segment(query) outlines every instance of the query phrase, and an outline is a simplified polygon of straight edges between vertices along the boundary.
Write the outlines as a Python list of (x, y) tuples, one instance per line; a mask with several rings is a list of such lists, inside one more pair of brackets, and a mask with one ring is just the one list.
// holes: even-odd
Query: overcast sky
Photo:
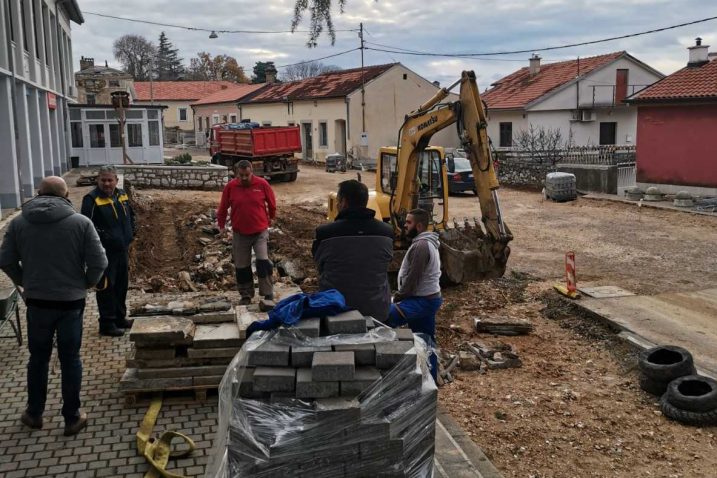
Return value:
[[(346, 10), (342, 15), (334, 7), (334, 21), (336, 29), (352, 29), (364, 22), (366, 42), (417, 51), (448, 53), (469, 53), (534, 49), (592, 40), (649, 30), (717, 15), (717, 2), (701, 0), (441, 0), (430, 2), (411, 0), (347, 0)], [(220, 34), (218, 39), (209, 39), (206, 33), (101, 18), (88, 13), (94, 12), (211, 29), (289, 30), (295, 0), (231, 0), (209, 1), (172, 0), (124, 0), (120, 2), (101, 0), (77, 0), (87, 20), (82, 26), (73, 25), (74, 66), (78, 69), (80, 56), (94, 57), (97, 64), (108, 60), (110, 66), (119, 66), (112, 56), (112, 41), (126, 33), (140, 34), (155, 42), (163, 29), (186, 62), (200, 51), (234, 56), (249, 75), (256, 61), (273, 61), (278, 66), (329, 55), (358, 47), (359, 41), (356, 32), (337, 32), (336, 44), (332, 46), (327, 35), (322, 35), (317, 48), (306, 48), (307, 33), (255, 34)], [(717, 52), (717, 20), (673, 30), (599, 44), (540, 53), (544, 63), (625, 50), (666, 75), (684, 66), (688, 57), (687, 46), (694, 45), (694, 38), (699, 36)], [(429, 80), (438, 80), (444, 85), (459, 78), (462, 69), (475, 69), (481, 89), (526, 64), (530, 54), (514, 54), (483, 60), (413, 56), (366, 50), (365, 64), (401, 62)], [(348, 68), (360, 66), (360, 53), (355, 51), (322, 62)], [(306, 18), (301, 26), (309, 25)]]

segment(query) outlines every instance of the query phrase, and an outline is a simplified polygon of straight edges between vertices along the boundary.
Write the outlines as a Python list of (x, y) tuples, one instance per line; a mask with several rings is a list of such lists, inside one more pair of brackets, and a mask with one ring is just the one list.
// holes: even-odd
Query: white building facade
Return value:
[(31, 196), (44, 176), (61, 174), (69, 169), (68, 105), (75, 95), (72, 64), (71, 22), (81, 24), (84, 20), (76, 0), (3, 0), (0, 15), (0, 132), (0, 208), (16, 208)]

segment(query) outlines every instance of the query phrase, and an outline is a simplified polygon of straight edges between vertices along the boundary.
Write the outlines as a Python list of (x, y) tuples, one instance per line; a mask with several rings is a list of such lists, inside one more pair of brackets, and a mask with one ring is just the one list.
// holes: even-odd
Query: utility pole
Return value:
[(363, 28), (363, 24), (361, 21), (360, 26), (359, 36), (360, 40), (361, 62), (361, 78), (362, 84), (361, 88), (362, 110), (362, 133), (366, 133), (365, 110), (365, 88), (364, 65), (364, 43)]

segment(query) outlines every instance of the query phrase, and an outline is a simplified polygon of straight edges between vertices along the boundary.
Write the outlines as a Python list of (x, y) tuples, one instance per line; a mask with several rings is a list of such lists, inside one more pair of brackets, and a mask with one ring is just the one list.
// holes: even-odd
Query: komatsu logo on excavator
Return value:
[[(417, 131), (421, 131), (426, 128), (436, 123), (437, 123), (438, 119), (437, 116), (431, 116), (429, 119), (423, 122), (417, 126)], [(411, 134), (415, 134), (415, 130), (414, 132), (412, 127), (411, 130)]]

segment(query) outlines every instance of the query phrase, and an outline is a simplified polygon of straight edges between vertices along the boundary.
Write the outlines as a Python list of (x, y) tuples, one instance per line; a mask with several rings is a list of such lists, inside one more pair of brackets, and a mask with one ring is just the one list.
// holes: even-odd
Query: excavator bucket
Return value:
[(457, 284), (478, 280), (503, 277), (510, 250), (506, 242), (498, 242), (493, 240), (483, 232), (479, 225), (470, 226), (466, 223), (466, 226), (447, 229), (440, 233), (441, 246), (440, 251), (444, 280), (450, 283)]

